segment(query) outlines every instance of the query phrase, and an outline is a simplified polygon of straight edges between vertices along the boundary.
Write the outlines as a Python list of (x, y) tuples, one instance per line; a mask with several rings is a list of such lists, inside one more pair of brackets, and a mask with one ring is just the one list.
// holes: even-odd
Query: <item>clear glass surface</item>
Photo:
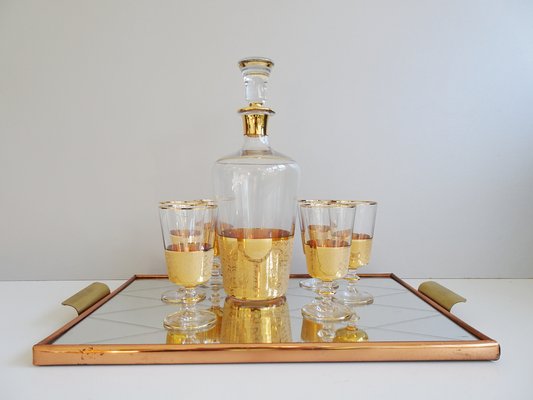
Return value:
[(240, 151), (232, 155), (219, 159), (216, 163), (213, 170), (213, 176), (216, 201), (219, 208), (219, 235), (234, 229), (241, 229), (251, 232), (255, 229), (276, 229), (288, 236), (293, 236), (296, 216), (296, 196), (300, 172), (298, 165), (295, 161), (272, 150), (269, 145), (269, 140), (267, 136), (259, 137), (251, 137), (245, 136), (243, 147)]

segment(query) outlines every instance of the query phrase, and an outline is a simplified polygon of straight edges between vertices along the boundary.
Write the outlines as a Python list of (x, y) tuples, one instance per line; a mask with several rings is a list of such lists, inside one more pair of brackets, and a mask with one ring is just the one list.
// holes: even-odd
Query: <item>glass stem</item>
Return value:
[(318, 294), (320, 295), (320, 307), (324, 310), (331, 310), (333, 307), (333, 299), (335, 292), (334, 285), (332, 281), (328, 282), (324, 281), (320, 286), (318, 290)]
[(220, 292), (218, 286), (214, 286), (212, 290), (212, 293), (210, 299), (213, 307), (214, 306), (218, 306), (220, 301)]
[(212, 271), (211, 275), (213, 276), (211, 277), (217, 277), (221, 276), (221, 266), (220, 257), (216, 256), (218, 257), (214, 257), (213, 262)]
[(185, 287), (184, 300), (184, 318), (191, 321), (194, 317), (195, 311), (195, 305), (197, 301), (198, 297), (195, 287)]
[(350, 292), (357, 293), (358, 293), (357, 287), (356, 285), (360, 278), (356, 273), (356, 269), (349, 269), (347, 275), (343, 278), (348, 282), (346, 290)]

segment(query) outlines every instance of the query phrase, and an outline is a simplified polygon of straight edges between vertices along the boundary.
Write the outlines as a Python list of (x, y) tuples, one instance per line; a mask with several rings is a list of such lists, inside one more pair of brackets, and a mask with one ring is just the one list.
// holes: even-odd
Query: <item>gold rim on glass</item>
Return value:
[(354, 202), (358, 205), (364, 204), (367, 205), (375, 205), (379, 204), (375, 201), (369, 200), (354, 200)]
[(217, 207), (216, 203), (212, 200), (206, 199), (202, 199), (198, 200), (177, 200), (163, 201), (159, 203), (159, 209), (167, 209), (188, 210), (204, 208), (215, 208)]
[(353, 208), (358, 204), (354, 201), (348, 200), (299, 200), (298, 203), (301, 207), (309, 207), (307, 208), (316, 207), (342, 207)]

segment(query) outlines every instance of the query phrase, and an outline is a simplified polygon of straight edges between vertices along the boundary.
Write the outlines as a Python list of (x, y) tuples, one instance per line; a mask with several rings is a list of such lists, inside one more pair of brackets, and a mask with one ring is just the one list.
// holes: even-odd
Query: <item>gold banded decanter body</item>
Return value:
[(300, 171), (295, 161), (275, 151), (271, 148), (267, 134), (268, 117), (275, 113), (264, 105), (267, 81), (273, 64), (271, 60), (257, 57), (242, 60), (239, 64), (245, 83), (246, 98), (249, 104), (238, 111), (243, 117), (244, 135), (243, 148), (236, 153), (218, 160), (213, 169), (215, 196), (219, 208), (217, 232), (224, 287), (227, 294), (241, 300), (252, 301), (268, 300), (283, 296), (287, 291), (293, 247), (296, 201)]

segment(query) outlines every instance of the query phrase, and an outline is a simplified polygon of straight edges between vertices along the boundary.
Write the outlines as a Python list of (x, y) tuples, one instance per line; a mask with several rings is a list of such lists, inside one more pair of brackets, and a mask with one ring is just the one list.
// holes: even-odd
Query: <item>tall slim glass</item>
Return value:
[(196, 292), (196, 287), (210, 280), (214, 254), (214, 231), (217, 207), (213, 202), (204, 200), (193, 200), (191, 201), (172, 201), (160, 203), (159, 209), (169, 280), (174, 283), (183, 287), (183, 297), (179, 299), (182, 306), (174, 313), (167, 316), (164, 321), (164, 325), (167, 329), (176, 330), (196, 330), (211, 327), (216, 321), (216, 315), (209, 311), (196, 309), (196, 304), (205, 298)]
[(333, 302), (335, 292), (334, 281), (344, 277), (348, 271), (348, 267), (350, 256), (350, 249), (355, 212), (355, 204), (348, 202), (340, 202), (329, 200), (303, 200), (299, 202), (300, 219), (304, 250), (308, 272), (313, 278), (318, 278), (322, 282), (317, 289), (320, 298), (302, 308), (302, 315), (306, 318), (319, 321), (330, 322), (346, 320), (352, 316), (350, 309), (343, 305)]
[(377, 202), (373, 201), (355, 201), (355, 219), (351, 245), (350, 261), (348, 274), (343, 278), (349, 282), (344, 290), (338, 293), (337, 300), (345, 304), (354, 306), (371, 304), (374, 300), (373, 296), (369, 293), (358, 290), (356, 284), (360, 278), (356, 273), (357, 269), (368, 264), (370, 259), (373, 239), (374, 235), (375, 220), (377, 211)]

